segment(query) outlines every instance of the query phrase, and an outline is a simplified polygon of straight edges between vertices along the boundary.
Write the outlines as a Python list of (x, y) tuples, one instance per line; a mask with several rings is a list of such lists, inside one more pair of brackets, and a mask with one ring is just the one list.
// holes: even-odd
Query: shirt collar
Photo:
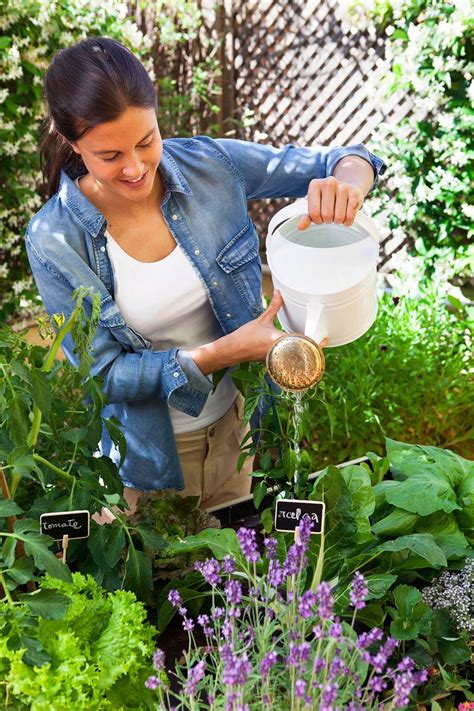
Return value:
[[(61, 200), (68, 208), (84, 225), (93, 237), (97, 237), (106, 219), (103, 215), (83, 194), (74, 182), (76, 178), (81, 177), (87, 172), (83, 166), (79, 168), (67, 164), (61, 171), (58, 193)], [(165, 191), (163, 202), (167, 200), (167, 192), (178, 192), (192, 196), (192, 191), (172, 156), (164, 148), (162, 157), (158, 169), (163, 180)]]

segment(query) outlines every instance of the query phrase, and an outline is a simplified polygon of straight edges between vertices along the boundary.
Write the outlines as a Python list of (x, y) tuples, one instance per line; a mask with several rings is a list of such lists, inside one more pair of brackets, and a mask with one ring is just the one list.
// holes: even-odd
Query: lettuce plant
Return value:
[(23, 595), (19, 603), (12, 603), (7, 600), (0, 601), (0, 674), (3, 682), (0, 686), (0, 699), (18, 709), (30, 709), (34, 711), (48, 711), (52, 709), (145, 709), (152, 708), (152, 699), (143, 684), (151, 667), (149, 659), (153, 647), (154, 629), (146, 620), (146, 610), (131, 592), (122, 590), (107, 594), (90, 576), (74, 573), (70, 583), (46, 576), (39, 592)]

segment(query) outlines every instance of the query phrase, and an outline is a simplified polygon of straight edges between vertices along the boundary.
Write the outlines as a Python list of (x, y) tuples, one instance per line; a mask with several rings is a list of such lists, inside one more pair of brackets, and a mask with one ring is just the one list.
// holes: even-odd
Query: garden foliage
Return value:
[(368, 202), (369, 208), (380, 222), (390, 227), (395, 237), (402, 240), (408, 237), (412, 250), (422, 256), (429, 271), (440, 258), (452, 276), (461, 275), (464, 280), (471, 275), (474, 253), (472, 244), (474, 209), (472, 197), (474, 147), (473, 142), (474, 123), (472, 105), (474, 99), (473, 60), (474, 21), (471, 3), (467, 0), (378, 0), (360, 2), (349, 0), (349, 17), (362, 28), (374, 27), (385, 35), (385, 64), (374, 79), (373, 88), (382, 103), (387, 96), (396, 92), (402, 97), (408, 93), (413, 103), (413, 110), (407, 118), (393, 123), (388, 122), (377, 128), (372, 147), (383, 155), (388, 165), (387, 180), (380, 192)]
[(12, 0), (0, 8), (0, 27), (2, 36), (0, 40), (0, 139), (2, 146), (2, 159), (0, 169), (0, 182), (2, 193), (2, 204), (0, 212), (1, 297), (0, 308), (3, 319), (21, 310), (35, 311), (39, 304), (39, 299), (31, 276), (23, 246), (23, 237), (27, 223), (44, 202), (46, 193), (42, 185), (38, 151), (40, 127), (46, 115), (41, 99), (42, 77), (54, 54), (62, 48), (93, 35), (104, 35), (123, 42), (139, 56), (144, 55), (151, 43), (127, 17), (126, 5), (115, 0), (95, 0), (85, 3), (80, 0), (57, 0), (51, 3), (44, 0)]
[(74, 572), (71, 582), (60, 582), (57, 578), (45, 577), (39, 592), (23, 595), (18, 603), (1, 602), (0, 607), (0, 700), (9, 708), (48, 711), (52, 709), (153, 709), (152, 699), (144, 684), (151, 668), (149, 658), (153, 649), (154, 628), (147, 622), (145, 609), (132, 593), (124, 590), (108, 593), (91, 578)]

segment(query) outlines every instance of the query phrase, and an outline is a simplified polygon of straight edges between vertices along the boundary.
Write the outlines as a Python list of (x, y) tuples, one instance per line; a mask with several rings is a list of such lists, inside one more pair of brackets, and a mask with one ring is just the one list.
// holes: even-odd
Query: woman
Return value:
[[(298, 226), (303, 230), (313, 221), (352, 224), (364, 197), (384, 169), (384, 163), (360, 145), (337, 148), (278, 148), (241, 141), (203, 137), (161, 139), (156, 117), (157, 93), (142, 63), (120, 43), (107, 38), (90, 38), (57, 53), (45, 74), (44, 93), (49, 113), (40, 148), (50, 199), (27, 225), (26, 246), (33, 274), (48, 313), (72, 311), (71, 293), (80, 285), (92, 286), (101, 296), (101, 318), (93, 344), (93, 374), (101, 376), (108, 403), (103, 414), (119, 418), (127, 439), (127, 456), (120, 471), (131, 508), (139, 492), (171, 487), (201, 497), (201, 505), (208, 507), (249, 493), (251, 459), (240, 474), (235, 473), (240, 442), (246, 432), (242, 411), (242, 399), (227, 372), (213, 393), (212, 373), (245, 361), (262, 360), (280, 333), (272, 323), (282, 301), (278, 292), (262, 314), (261, 277), (257, 234), (247, 212), (247, 199), (308, 196), (310, 209)], [(105, 431), (101, 451), (118, 461), (113, 444)], [(63, 346), (68, 359), (75, 364), (74, 343), (66, 339)]]

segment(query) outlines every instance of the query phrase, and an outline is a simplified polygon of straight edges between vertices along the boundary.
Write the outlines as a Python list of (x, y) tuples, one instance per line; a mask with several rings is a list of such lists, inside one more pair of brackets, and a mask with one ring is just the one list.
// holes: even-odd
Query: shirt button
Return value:
[(194, 250), (194, 254), (197, 256), (201, 255), (200, 254), (200, 250), (199, 249), (195, 249), (197, 250)]
[(209, 434), (209, 437), (213, 437), (215, 433), (215, 428), (213, 427), (211, 427), (208, 434)]
[(226, 317), (229, 318), (231, 318), (232, 314), (230, 313), (226, 313)]
[(105, 252), (106, 251), (106, 247), (105, 246), (101, 246), (100, 249), (101, 252)]
[(179, 377), (179, 371), (178, 373), (177, 371), (173, 373), (173, 375), (175, 378)]
[(212, 283), (214, 284), (212, 285), (216, 287), (218, 286), (218, 282), (214, 280)]
[(174, 220), (174, 221), (178, 219), (178, 216), (175, 214), (172, 215), (172, 220)]

